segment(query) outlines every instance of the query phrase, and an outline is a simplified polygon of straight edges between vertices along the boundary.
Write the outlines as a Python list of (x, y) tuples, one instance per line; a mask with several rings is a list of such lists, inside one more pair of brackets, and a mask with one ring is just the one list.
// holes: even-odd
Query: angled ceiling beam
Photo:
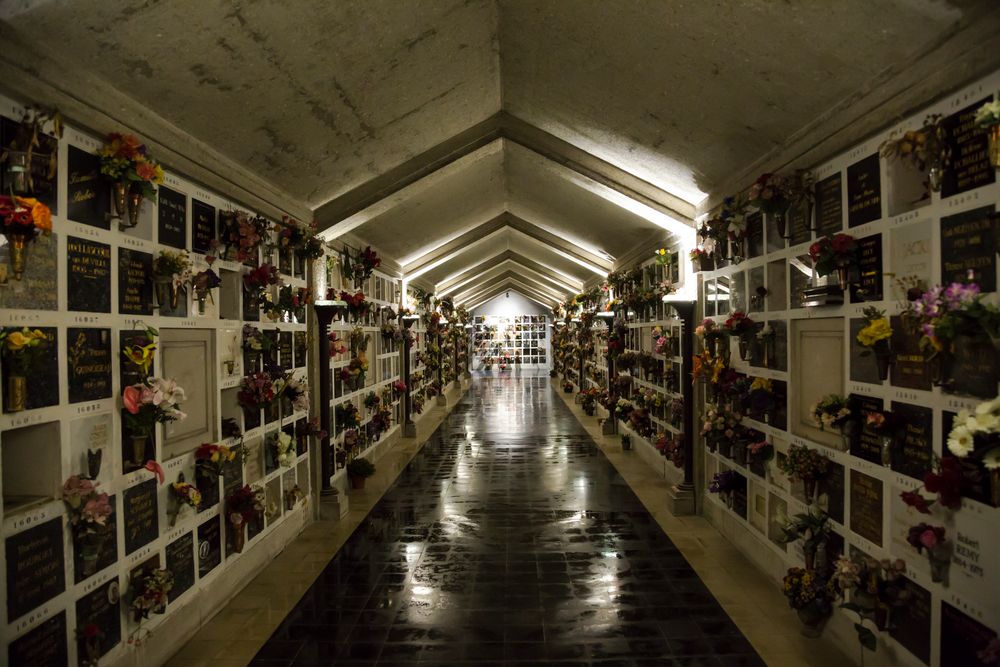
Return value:
[(401, 263), (405, 270), (413, 271), (430, 262), (461, 249), (493, 233), (503, 229), (507, 225), (505, 213), (501, 213), (474, 225), (468, 230), (426, 252), (411, 258), (401, 258)]
[(446, 295), (465, 285), (474, 281), (479, 277), (502, 266), (510, 264), (521, 267), (533, 276), (553, 285), (559, 289), (577, 292), (582, 291), (583, 282), (563, 274), (555, 273), (550, 269), (511, 250), (503, 250), (473, 266), (465, 269), (438, 283), (435, 290), (440, 295)]
[(499, 281), (491, 282), (490, 284), (482, 286), (464, 298), (455, 300), (456, 304), (464, 304), (478, 300), (486, 293), (500, 285), (505, 286), (515, 286), (525, 293), (529, 293), (549, 303), (558, 303), (564, 299), (546, 292), (535, 289), (528, 284), (518, 280), (511, 276), (509, 276)]
[[(502, 141), (497, 139), (450, 162), (378, 200), (352, 215), (338, 221), (317, 218), (322, 232), (318, 235), (325, 240), (333, 240), (367, 223), (409, 199), (418, 197), (423, 193), (444, 181), (482, 161), (499, 154), (503, 149)], [(322, 208), (317, 209), (317, 216)]]
[(485, 293), (474, 301), (466, 304), (467, 309), (471, 311), (496, 298), (507, 291), (513, 291), (547, 309), (551, 309), (557, 304), (534, 295), (526, 293), (516, 286), (512, 285), (501, 285)]
[(361, 185), (317, 207), (314, 214), (322, 230), (358, 213), (429, 175), (474, 152), (500, 138), (500, 113), (493, 115)]
[(493, 265), (483, 271), (478, 272), (459, 283), (448, 289), (436, 289), (435, 292), (440, 296), (444, 296), (463, 288), (468, 290), (470, 285), (474, 285), (482, 283), (505, 271), (514, 271), (523, 276), (554, 292), (563, 293), (575, 293), (581, 291), (578, 287), (554, 281), (546, 275), (522, 264), (514, 258), (508, 258), (498, 262), (494, 261)]
[(575, 263), (602, 277), (606, 277), (609, 270), (591, 263), (583, 259), (578, 254), (562, 249), (562, 243), (557, 247), (551, 243), (519, 229), (511, 227), (512, 233), (528, 241), (534, 245), (547, 250)]
[(505, 232), (506, 225), (490, 225), (485, 227), (478, 227), (465, 234), (442, 247), (441, 253), (435, 252), (422, 256), (416, 261), (404, 266), (405, 278), (416, 278), (468, 251), (487, 243), (499, 241)]
[(553, 301), (558, 302), (567, 298), (568, 294), (549, 289), (541, 285), (522, 281), (523, 276), (515, 271), (508, 270), (502, 274), (457, 294), (453, 297), (456, 304), (463, 303), (475, 298), (484, 291), (488, 290), (494, 284), (505, 282), (511, 282), (531, 291), (537, 295)]
[(610, 271), (614, 264), (614, 259), (607, 255), (600, 255), (579, 246), (565, 238), (549, 231), (536, 222), (514, 214), (509, 211), (504, 215), (508, 225), (522, 234), (528, 236), (545, 245), (557, 246), (566, 252), (573, 254), (576, 258), (605, 270), (605, 272)]

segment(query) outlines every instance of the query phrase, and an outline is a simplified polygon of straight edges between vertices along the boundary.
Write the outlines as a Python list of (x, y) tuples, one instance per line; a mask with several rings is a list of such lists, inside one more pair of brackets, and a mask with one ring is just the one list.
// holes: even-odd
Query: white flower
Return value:
[(976, 407), (975, 412), (977, 415), (982, 414), (989, 414), (1000, 415), (1000, 395), (997, 398), (981, 403)]
[(974, 436), (965, 426), (959, 425), (954, 427), (949, 435), (947, 444), (950, 452), (960, 458), (964, 458), (974, 451)]
[(983, 458), (983, 465), (988, 470), (1000, 470), (1000, 447), (994, 447), (985, 454)]
[(969, 428), (973, 433), (980, 432), (994, 432), (1000, 424), (1000, 417), (991, 412), (979, 413), (977, 409), (977, 412), (967, 420), (967, 425), (975, 425), (975, 429)]

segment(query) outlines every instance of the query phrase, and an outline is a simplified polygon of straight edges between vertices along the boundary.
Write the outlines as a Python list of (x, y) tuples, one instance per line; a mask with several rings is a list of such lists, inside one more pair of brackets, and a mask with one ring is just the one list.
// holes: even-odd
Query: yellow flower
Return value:
[(892, 329), (888, 319), (883, 317), (872, 321), (866, 326), (860, 330), (857, 336), (857, 340), (862, 346), (869, 347), (873, 347), (877, 342), (891, 338), (892, 334)]
[(7, 348), (11, 351), (19, 351), (29, 344), (29, 339), (20, 331), (16, 331), (8, 334), (6, 341)]
[(758, 377), (753, 380), (751, 386), (751, 390), (761, 390), (772, 391), (772, 385), (771, 380), (766, 378)]

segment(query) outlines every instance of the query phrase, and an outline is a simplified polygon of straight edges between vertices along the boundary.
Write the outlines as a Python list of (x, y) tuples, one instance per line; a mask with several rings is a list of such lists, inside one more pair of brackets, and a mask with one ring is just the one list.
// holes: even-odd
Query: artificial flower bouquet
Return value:
[(712, 405), (708, 405), (705, 413), (702, 418), (701, 434), (705, 439), (710, 450), (722, 449), (724, 453), (731, 451), (732, 443), (737, 440), (741, 430), (742, 414)]
[(235, 460), (237, 455), (235, 450), (225, 445), (221, 445), (212, 443), (204, 443), (195, 450), (195, 457), (196, 473), (200, 476), (213, 476), (217, 478), (222, 475), (224, 465)]
[(234, 260), (243, 263), (258, 259), (258, 250), (268, 236), (270, 225), (266, 218), (248, 213), (248, 211), (220, 211), (220, 236), (219, 241), (223, 248), (223, 253), (226, 259)]
[(265, 300), (264, 307), (265, 314), (271, 321), (277, 321), (286, 316), (293, 316), (298, 323), (305, 323), (305, 307), (313, 302), (312, 289), (303, 287), (294, 287), (290, 285), (282, 285), (278, 290), (276, 299), (272, 301), (268, 296)]
[(32, 198), (0, 195), (0, 231), (7, 239), (9, 246), (9, 260), (14, 279), (21, 280), (25, 267), (25, 249), (29, 243), (35, 241), (40, 233), (49, 235), (52, 229), (51, 212), (47, 206)]
[(810, 410), (814, 424), (824, 431), (828, 428), (837, 428), (843, 430), (852, 418), (852, 412), (848, 406), (846, 398), (835, 394), (823, 396)]
[(173, 574), (167, 569), (148, 569), (140, 572), (132, 579), (130, 608), (132, 612), (134, 621), (141, 624), (142, 620), (148, 619), (151, 613), (162, 613), (165, 609), (168, 602), (168, 595), (173, 587)]
[(189, 507), (197, 511), (202, 501), (202, 497), (200, 492), (197, 487), (187, 482), (179, 481), (171, 484), (169, 488), (171, 499), (172, 497), (175, 509), (170, 514), (170, 526), (174, 526), (177, 518), (183, 507)]
[(339, 333), (335, 331), (331, 331), (328, 335), (330, 354), (331, 358), (345, 353), (348, 351), (348, 347), (344, 343), (343, 339), (340, 338)]
[(807, 504), (811, 502), (815, 492), (817, 482), (822, 479), (828, 474), (830, 466), (830, 460), (818, 451), (805, 446), (794, 445), (789, 446), (786, 456), (777, 458), (777, 468), (789, 477), (791, 481), (800, 480), (804, 483)]
[(755, 377), (750, 384), (747, 396), (748, 406), (751, 412), (756, 415), (765, 415), (771, 412), (776, 406), (776, 402), (773, 391), (773, 385), (771, 380), (763, 377)]
[(293, 372), (291, 372), (285, 375), (282, 396), (291, 403), (293, 411), (298, 412), (308, 412), (310, 405), (309, 389), (305, 378)]
[(179, 404), (187, 399), (184, 390), (172, 379), (150, 377), (143, 382), (128, 386), (123, 391), (122, 400), (125, 410), (124, 419), (131, 435), (137, 438), (148, 438), (152, 436), (158, 423), (165, 424), (185, 419), (187, 415), (179, 410)]
[(821, 278), (837, 272), (840, 289), (846, 289), (850, 273), (856, 270), (859, 264), (859, 250), (857, 242), (853, 236), (843, 233), (838, 233), (831, 237), (827, 236), (821, 237), (809, 247), (809, 253), (817, 273)]
[(728, 469), (714, 474), (708, 489), (710, 493), (716, 493), (727, 497), (736, 491), (745, 488), (745, 481), (739, 473), (734, 470)]
[(164, 177), (163, 169), (149, 154), (148, 148), (133, 134), (109, 133), (106, 138), (105, 143), (98, 152), (101, 173), (111, 181), (127, 183), (132, 190), (140, 192), (146, 197), (155, 200), (156, 194), (156, 185), (162, 184)]
[(242, 551), (242, 539), (244, 535), (243, 527), (258, 517), (264, 510), (264, 490), (251, 488), (249, 485), (245, 485), (225, 498), (225, 514), (228, 521), (234, 529), (234, 534), (237, 538), (235, 546), (237, 551)]
[(834, 578), (824, 576), (816, 571), (798, 567), (791, 567), (783, 578), (782, 590), (791, 608), (796, 610), (801, 620), (806, 626), (808, 635), (814, 637), (819, 635), (819, 628), (825, 618), (829, 617), (832, 612), (834, 603), (841, 595)]
[(262, 263), (261, 265), (252, 269), (243, 275), (242, 279), (245, 290), (250, 297), (255, 299), (259, 299), (268, 286), (281, 284), (281, 279), (279, 275), (277, 267), (267, 263)]
[(139, 372), (145, 377), (149, 375), (155, 357), (157, 330), (147, 326), (143, 332), (135, 334), (125, 339), (122, 348), (122, 356), (138, 368)]
[(28, 327), (18, 328), (6, 328), (0, 329), (0, 349), (10, 375), (20, 377), (27, 376), (49, 347), (50, 340), (48, 335), (39, 329), (32, 329)]
[(752, 185), (747, 195), (748, 204), (757, 208), (767, 215), (783, 214), (789, 205), (789, 179), (781, 175), (772, 173), (765, 173), (760, 175)]
[(339, 299), (345, 302), (348, 315), (353, 322), (357, 322), (366, 317), (370, 311), (371, 305), (366, 299), (365, 295), (362, 291), (358, 291), (353, 294), (342, 290), (339, 294)]
[(182, 290), (192, 279), (192, 263), (187, 251), (182, 250), (178, 251), (162, 250), (154, 260), (153, 265), (153, 278), (159, 282), (168, 282), (172, 284), (174, 290)]
[(891, 560), (887, 559), (879, 560), (862, 554), (854, 557), (842, 554), (837, 560), (832, 578), (840, 590), (845, 594), (850, 593), (850, 600), (844, 607), (853, 611), (863, 618), (871, 618), (881, 631), (890, 627), (890, 611), (906, 604), (911, 597), (905, 581), (906, 565), (902, 559)]
[[(919, 129), (904, 131), (898, 135), (895, 133), (881, 145), (880, 152), (882, 157), (907, 163), (920, 172), (927, 172), (933, 169), (944, 169), (950, 160), (950, 150), (941, 114), (929, 114)], [(932, 177), (930, 185), (935, 192), (940, 186)]]
[(345, 246), (341, 256), (342, 277), (352, 279), (356, 287), (360, 287), (381, 264), (381, 260), (376, 252), (369, 246), (355, 254), (352, 253), (351, 249)]
[(206, 299), (214, 303), (214, 298), (211, 291), (217, 288), (222, 284), (221, 278), (211, 267), (215, 259), (214, 257), (206, 258), (208, 265), (205, 269), (194, 274), (190, 280), (197, 301), (198, 301), (201, 312), (204, 313), (204, 303)]
[(351, 388), (355, 390), (363, 386), (369, 367), (365, 354), (362, 352), (355, 357), (351, 359), (347, 366), (340, 369), (339, 378)]
[(269, 443), (273, 453), (275, 461), (282, 467), (289, 467), (295, 464), (297, 454), (293, 437), (288, 433), (283, 430), (278, 430), (271, 435), (269, 439)]
[(951, 542), (946, 539), (946, 529), (942, 526), (935, 526), (922, 522), (909, 528), (906, 541), (921, 554), (926, 550), (931, 568), (932, 581), (939, 583), (944, 582), (947, 576), (947, 569), (951, 562), (952, 548)]
[(256, 357), (263, 353), (269, 352), (275, 344), (273, 338), (264, 334), (258, 329), (250, 324), (244, 324), (242, 331), (242, 346), (245, 351)]
[(257, 371), (242, 378), (240, 384), (240, 388), (237, 394), (237, 400), (240, 406), (247, 410), (258, 410), (270, 407), (279, 396), (281, 387), (276, 387), (275, 379), (267, 371)]
[(921, 345), (935, 354), (950, 347), (957, 337), (964, 335), (973, 336), (984, 332), (992, 337), (1000, 336), (1000, 307), (986, 302), (978, 284), (972, 282), (974, 275), (970, 269), (966, 283), (954, 282), (947, 286), (938, 285), (926, 291), (912, 305), (912, 313), (919, 318), (923, 335)]
[(361, 417), (360, 412), (355, 404), (349, 403), (338, 404), (335, 408), (335, 423), (338, 431), (345, 431), (349, 429), (354, 429), (359, 427), (361, 422)]
[(74, 474), (66, 480), (62, 489), (62, 499), (68, 511), (70, 524), (73, 534), (75, 548), (80, 552), (84, 576), (89, 576), (95, 572), (104, 545), (113, 534), (112, 525), (109, 521), (113, 511), (108, 494), (97, 490), (98, 483)]

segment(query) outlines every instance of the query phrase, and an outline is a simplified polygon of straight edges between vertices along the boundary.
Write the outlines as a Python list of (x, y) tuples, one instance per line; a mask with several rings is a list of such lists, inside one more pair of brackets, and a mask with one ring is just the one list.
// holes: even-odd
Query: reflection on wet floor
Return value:
[(477, 377), (471, 389), (329, 565), (258, 654), (254, 665), (562, 664), (567, 665), (764, 665), (682, 556), (556, 395), (547, 376)]

